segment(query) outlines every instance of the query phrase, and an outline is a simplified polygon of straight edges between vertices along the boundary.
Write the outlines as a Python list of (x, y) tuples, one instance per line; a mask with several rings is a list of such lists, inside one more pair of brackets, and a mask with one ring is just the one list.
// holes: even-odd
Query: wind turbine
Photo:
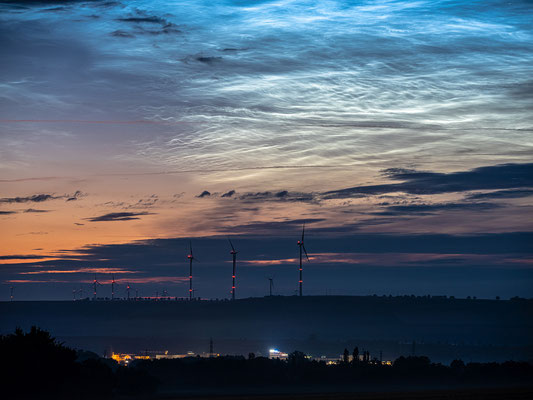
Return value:
[(230, 239), (228, 237), (228, 240), (232, 249), (230, 253), (232, 256), (233, 263), (232, 282), (232, 288), (231, 292), (232, 296), (232, 300), (235, 300), (235, 292), (236, 288), (235, 284), (236, 274), (236, 257), (238, 253), (235, 249)]
[(127, 294), (127, 300), (130, 300), (130, 288), (131, 290), (129, 283), (128, 283), (126, 288)]
[(115, 285), (117, 285), (117, 286), (119, 285), (115, 282), (114, 273), (112, 276), (112, 295), (111, 300), (114, 300), (115, 289)]
[(193, 255), (192, 242), (191, 240), (190, 242), (190, 253), (186, 256), (189, 260), (190, 271), (189, 278), (189, 300), (192, 300), (193, 296), (193, 260), (196, 260)]
[(97, 292), (97, 285), (101, 285), (100, 282), (98, 282), (96, 278), (96, 274), (95, 273), (93, 284), (93, 299), (96, 300)]
[(12, 285), (10, 288), (10, 301), (13, 301), (14, 299), (14, 288)]
[(272, 295), (274, 286), (273, 277), (266, 278), (269, 280), (269, 294), (271, 298)]
[(305, 223), (304, 222), (303, 226), (301, 239), (297, 243), (299, 247), (299, 296), (303, 296), (303, 278), (302, 274), (303, 270), (302, 265), (302, 249), (309, 263), (309, 261), (310, 261), (304, 245), (304, 243)]

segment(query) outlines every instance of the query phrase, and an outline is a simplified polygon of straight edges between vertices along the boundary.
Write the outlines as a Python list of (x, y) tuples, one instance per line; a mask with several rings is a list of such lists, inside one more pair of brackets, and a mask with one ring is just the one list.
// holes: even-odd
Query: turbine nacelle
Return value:
[(230, 254), (232, 254), (233, 255), (238, 253), (234, 247), (230, 239), (228, 237), (229, 244), (230, 242), (231, 249)]

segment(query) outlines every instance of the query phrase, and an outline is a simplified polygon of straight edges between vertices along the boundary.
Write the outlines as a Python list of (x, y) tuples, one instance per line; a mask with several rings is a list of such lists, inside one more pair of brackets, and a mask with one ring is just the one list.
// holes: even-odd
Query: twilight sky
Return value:
[(166, 290), (173, 296), (187, 295), (187, 245), (192, 237), (196, 257), (197, 295), (206, 298), (230, 296), (231, 271), (228, 235), (239, 250), (238, 296), (263, 296), (268, 291), (268, 277), (274, 277), (277, 294), (293, 294), (297, 286), (297, 239), (306, 220), (306, 244), (311, 260), (304, 269), (305, 294), (435, 294), (487, 297), (533, 296), (533, 52), (532, 3), (528, 1), (156, 1), (29, 1), (0, 1), (0, 300), (9, 299), (9, 286), (15, 287), (16, 299), (68, 299), (80, 287), (87, 293), (95, 272), (106, 296), (112, 272), (116, 275), (122, 297), (127, 282), (143, 296)]

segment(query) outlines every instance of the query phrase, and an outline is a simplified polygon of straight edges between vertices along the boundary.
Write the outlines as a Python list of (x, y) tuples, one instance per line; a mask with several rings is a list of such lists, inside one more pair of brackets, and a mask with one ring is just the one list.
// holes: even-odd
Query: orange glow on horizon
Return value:
[(110, 273), (131, 274), (136, 274), (140, 271), (134, 271), (126, 270), (119, 268), (77, 268), (79, 269), (67, 270), (44, 270), (21, 272), (18, 274), (22, 275), (26, 275), (49, 274), (62, 274), (85, 273), (108, 274)]

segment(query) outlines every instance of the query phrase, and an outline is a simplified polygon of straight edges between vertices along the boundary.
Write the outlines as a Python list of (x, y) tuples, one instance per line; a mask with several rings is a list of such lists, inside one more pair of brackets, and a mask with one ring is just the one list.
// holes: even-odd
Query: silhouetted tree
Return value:
[(127, 371), (121, 370), (115, 374), (116, 363), (112, 360), (100, 359), (96, 354), (87, 352), (79, 352), (81, 359), (77, 358), (78, 353), (58, 342), (47, 332), (36, 327), (32, 327), (29, 332), (25, 333), (19, 328), (13, 334), (0, 336), (0, 362), (2, 373), (2, 393), (11, 393), (16, 394), (16, 398), (102, 398), (112, 395), (118, 384), (119, 392), (126, 388), (132, 388), (133, 393), (146, 393), (154, 391), (157, 381), (146, 372), (129, 367)]
[(355, 347), (353, 351), (352, 357), (353, 355), (352, 362), (355, 364), (359, 362), (359, 351), (358, 347)]
[(343, 354), (343, 362), (346, 364), (350, 363), (349, 362), (349, 352), (347, 348), (345, 348)]
[(300, 351), (294, 351), (288, 355), (288, 361), (289, 365), (294, 366), (300, 366), (306, 362), (307, 361), (306, 357), (304, 353)]
[(95, 395), (96, 394), (111, 394), (116, 385), (116, 378), (111, 368), (99, 359), (87, 359), (80, 363), (80, 372), (79, 381), (76, 385), (75, 390), (82, 390), (87, 394)]
[(431, 365), (430, 359), (424, 356), (408, 357), (404, 357), (402, 356), (394, 361), (393, 367), (398, 370), (408, 371), (414, 373), (422, 371), (426, 371)]
[(461, 360), (460, 359), (456, 359), (451, 362), (450, 367), (453, 369), (463, 368), (465, 367), (465, 363)]
[(461, 360), (456, 359), (451, 362), (450, 367), (452, 370), (456, 375), (461, 374), (463, 374), (465, 370), (465, 363)]
[(16, 329), (14, 334), (0, 336), (0, 361), (3, 365), (2, 390), (23, 395), (42, 393), (59, 393), (66, 390), (66, 384), (72, 381), (78, 371), (78, 367), (75, 362), (77, 353), (59, 343), (47, 332), (36, 327), (32, 327), (29, 332), (25, 333), (20, 329)]
[(248, 359), (251, 360), (253, 360), (255, 358), (255, 354), (252, 352), (251, 351), (248, 355)]

